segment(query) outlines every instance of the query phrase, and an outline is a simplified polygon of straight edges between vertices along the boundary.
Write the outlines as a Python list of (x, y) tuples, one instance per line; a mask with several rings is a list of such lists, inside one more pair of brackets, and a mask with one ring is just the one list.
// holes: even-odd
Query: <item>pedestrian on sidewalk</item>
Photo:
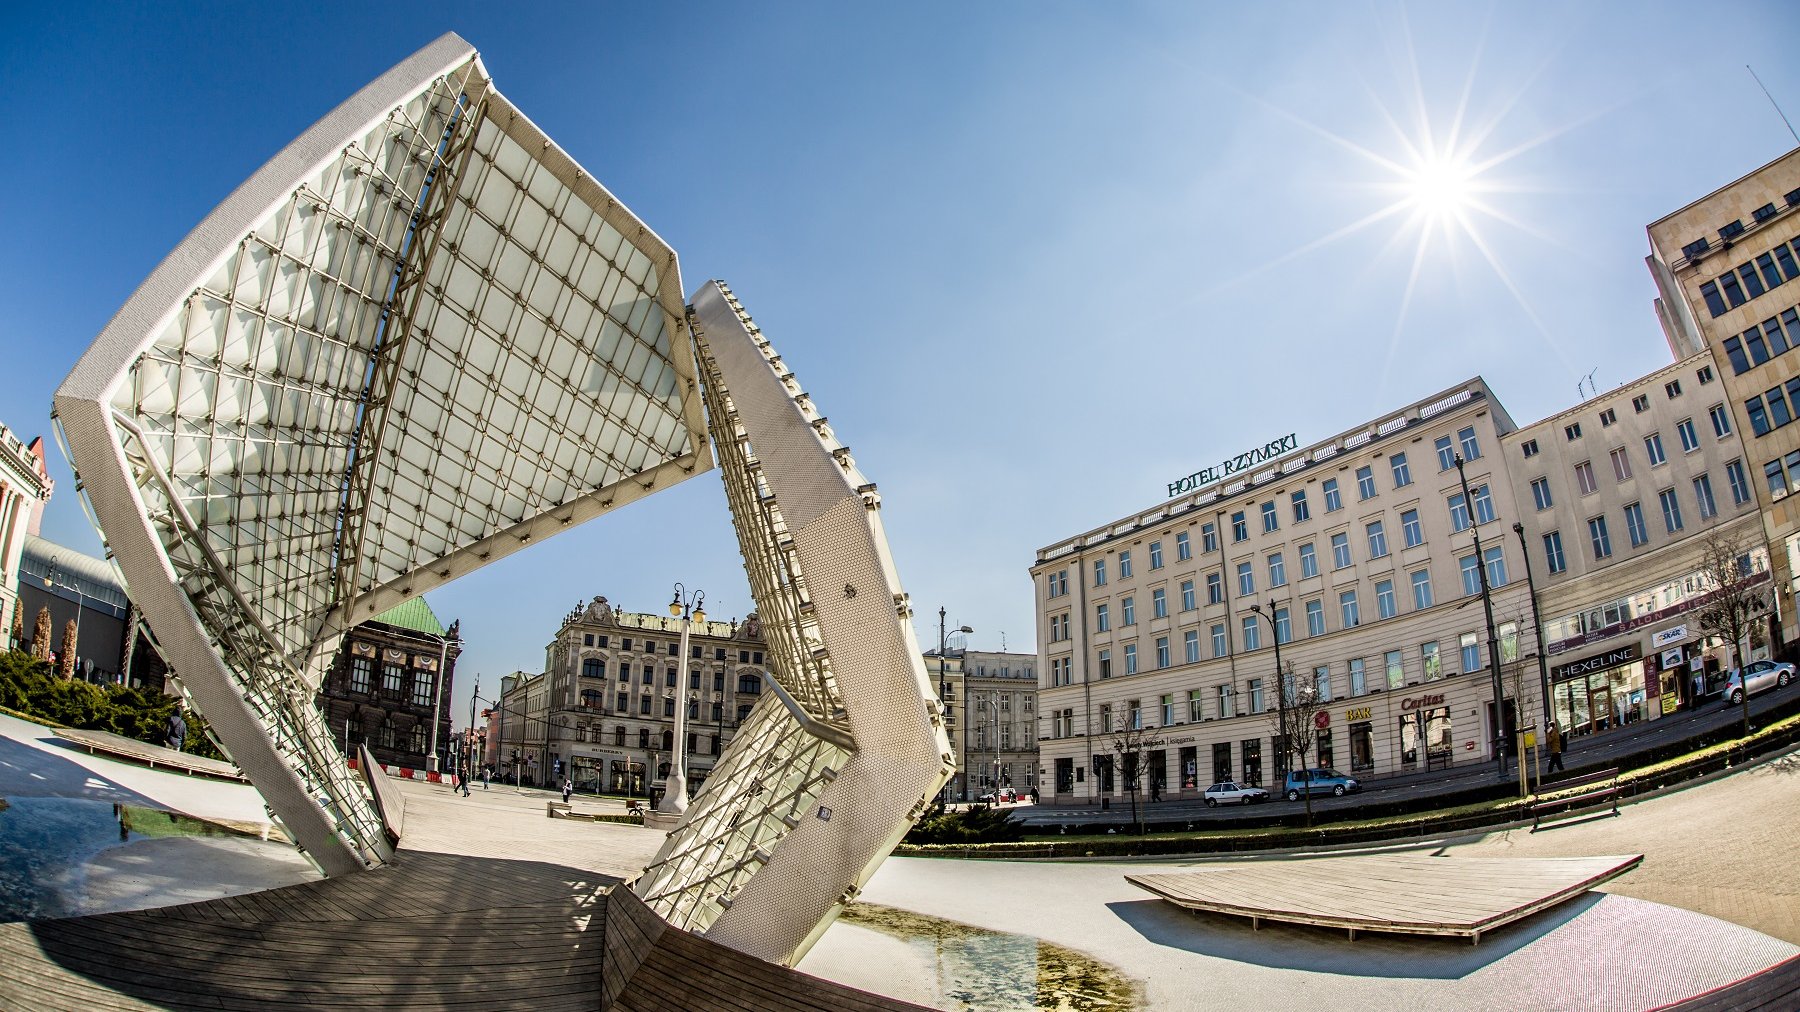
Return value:
[(562, 790), (563, 800), (565, 804), (569, 803), (571, 799), (573, 788), (572, 781), (566, 778), (563, 783)]
[(1552, 721), (1549, 725), (1547, 737), (1547, 744), (1549, 755), (1549, 761), (1547, 772), (1553, 773), (1565, 770), (1562, 757), (1563, 747), (1563, 741), (1559, 726), (1556, 722)]
[(490, 769), (490, 765), (484, 764), (481, 768), (481, 774), (484, 791), (489, 789)]
[(182, 713), (182, 708), (178, 703), (172, 711), (165, 726), (165, 744), (168, 748), (178, 752), (182, 750), (185, 742), (186, 726)]

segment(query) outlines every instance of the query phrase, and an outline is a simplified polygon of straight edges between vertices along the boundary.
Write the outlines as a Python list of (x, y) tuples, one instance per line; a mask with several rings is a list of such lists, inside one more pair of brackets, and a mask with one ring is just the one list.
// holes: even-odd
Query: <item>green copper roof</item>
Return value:
[(422, 596), (410, 600), (388, 611), (374, 617), (372, 621), (441, 637), (447, 632)]

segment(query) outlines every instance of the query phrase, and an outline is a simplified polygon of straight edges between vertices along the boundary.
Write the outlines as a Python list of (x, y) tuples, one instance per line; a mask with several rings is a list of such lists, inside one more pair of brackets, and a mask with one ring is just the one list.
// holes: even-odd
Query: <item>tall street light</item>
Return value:
[[(947, 712), (949, 704), (947, 670), (947, 644), (946, 609), (940, 605), (940, 645), (939, 649), (940, 675), (939, 696), (941, 709)], [(968, 792), (968, 772), (963, 770), (963, 800), (967, 800)], [(955, 630), (962, 634), (971, 634), (975, 631), (970, 626), (964, 625)], [(966, 736), (967, 714), (965, 714), (964, 726)]]
[[(1538, 599), (1523, 524), (1516, 521), (1511, 527), (1519, 539), (1524, 559), (1535, 635), (1537, 640), (1542, 712), (1541, 720), (1547, 725), (1552, 719), (1552, 701), (1547, 670), (1547, 651), (1538, 609)], [(1547, 727), (1539, 729), (1547, 733)]]
[(58, 563), (58, 556), (53, 555), (44, 580), (45, 588), (53, 589), (58, 579), (62, 579), (63, 584), (77, 592), (78, 606), (75, 618), (75, 634), (73, 649), (76, 655), (71, 664), (71, 670), (81, 675), (79, 664), (80, 627), (82, 614), (85, 604), (85, 599), (78, 580), (67, 579), (65, 574), (60, 571)]
[(1280, 754), (1277, 764), (1276, 776), (1285, 776), (1290, 770), (1289, 761), (1291, 754), (1290, 729), (1287, 723), (1285, 672), (1282, 667), (1280, 655), (1281, 633), (1275, 617), (1276, 603), (1272, 597), (1269, 603), (1269, 611), (1265, 614), (1261, 605), (1252, 603), (1249, 608), (1269, 623), (1275, 651), (1275, 688), (1278, 705), (1278, 726), (1280, 730)]
[(1459, 473), (1459, 481), (1474, 541), (1474, 551), (1488, 639), (1489, 657), (1493, 699), (1494, 747), (1497, 772), (1501, 778), (1505, 778), (1504, 713), (1504, 693), (1489, 581), (1479, 530), (1480, 521), (1467, 481), (1463, 458), (1457, 453), (1452, 459)]
[(680, 582), (674, 584), (674, 595), (669, 607), (671, 616), (681, 620), (678, 654), (678, 684), (671, 754), (671, 770), (665, 786), (665, 792), (657, 807), (659, 813), (677, 817), (684, 814), (688, 804), (685, 765), (685, 724), (687, 696), (686, 682), (691, 624), (695, 621), (704, 622), (704, 591), (696, 590), (689, 596)]

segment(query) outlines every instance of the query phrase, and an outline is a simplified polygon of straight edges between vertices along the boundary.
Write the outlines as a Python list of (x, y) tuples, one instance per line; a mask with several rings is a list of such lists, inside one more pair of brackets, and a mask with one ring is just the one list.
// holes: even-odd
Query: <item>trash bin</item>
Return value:
[(1103, 796), (1101, 799), (1101, 810), (1110, 810), (1110, 798)]

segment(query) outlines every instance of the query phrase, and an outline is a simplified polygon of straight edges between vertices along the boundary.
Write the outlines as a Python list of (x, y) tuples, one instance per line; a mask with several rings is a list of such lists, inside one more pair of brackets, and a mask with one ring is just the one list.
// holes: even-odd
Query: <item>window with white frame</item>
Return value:
[(1427, 568), (1412, 572), (1409, 576), (1414, 600), (1415, 610), (1423, 610), (1433, 605), (1433, 599), (1430, 573)]

